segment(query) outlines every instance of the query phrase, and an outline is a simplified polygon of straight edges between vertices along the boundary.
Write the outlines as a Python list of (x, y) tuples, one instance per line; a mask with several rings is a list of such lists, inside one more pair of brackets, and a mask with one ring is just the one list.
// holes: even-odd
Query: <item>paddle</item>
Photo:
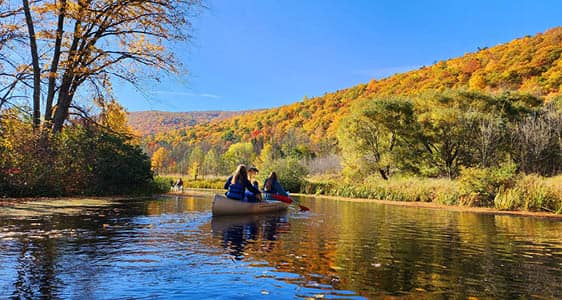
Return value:
[(279, 201), (284, 202), (288, 204), (292, 204), (294, 202), (298, 205), (302, 212), (303, 211), (307, 211), (311, 210), (307, 207), (306, 207), (295, 201), (291, 198), (290, 197), (276, 194), (272, 194), (271, 197), (272, 198)]

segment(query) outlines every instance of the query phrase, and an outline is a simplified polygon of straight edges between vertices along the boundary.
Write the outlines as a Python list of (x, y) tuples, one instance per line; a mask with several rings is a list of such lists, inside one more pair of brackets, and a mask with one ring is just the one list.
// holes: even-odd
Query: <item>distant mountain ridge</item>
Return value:
[(135, 132), (142, 136), (170, 131), (207, 123), (213, 120), (218, 120), (225, 119), (251, 112), (255, 112), (258, 110), (238, 111), (203, 111), (181, 112), (169, 112), (152, 110), (150, 111), (128, 112), (128, 122)]

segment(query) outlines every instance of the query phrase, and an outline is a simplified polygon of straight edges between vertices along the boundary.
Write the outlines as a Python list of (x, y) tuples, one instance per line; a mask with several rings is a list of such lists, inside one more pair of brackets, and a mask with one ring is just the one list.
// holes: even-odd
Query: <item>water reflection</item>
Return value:
[(235, 259), (240, 260), (244, 258), (246, 246), (258, 242), (263, 243), (262, 250), (267, 251), (272, 251), (279, 234), (289, 232), (290, 227), (286, 213), (281, 214), (265, 215), (233, 216), (227, 216), (213, 217), (211, 224), (213, 233), (217, 237), (222, 238), (222, 245)]
[(267, 295), (274, 299), (311, 298), (372, 298), (401, 297), (406, 299), (509, 298), (562, 299), (562, 222), (542, 219), (491, 215), (380, 205), (371, 203), (301, 198), (302, 203), (311, 208), (311, 212), (302, 213), (295, 210), (280, 214), (213, 218), (210, 213), (212, 196), (193, 197), (164, 197), (150, 200), (113, 202), (102, 204), (89, 202), (81, 208), (69, 202), (47, 203), (0, 209), (0, 298), (135, 299), (150, 295), (153, 299), (178, 298), (254, 298)]

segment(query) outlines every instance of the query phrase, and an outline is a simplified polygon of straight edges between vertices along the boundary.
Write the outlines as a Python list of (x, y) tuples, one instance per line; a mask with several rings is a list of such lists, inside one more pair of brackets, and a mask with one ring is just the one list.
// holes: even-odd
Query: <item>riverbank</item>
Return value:
[[(398, 206), (431, 209), (437, 209), (461, 212), (467, 212), (500, 215), (507, 215), (527, 217), (545, 218), (554, 219), (562, 221), (562, 214), (558, 214), (547, 212), (517, 211), (519, 210), (500, 210), (492, 208), (482, 207), (473, 207), (453, 205), (448, 205), (430, 202), (416, 202), (402, 201), (384, 200), (361, 198), (341, 197), (337, 196), (315, 195), (299, 193), (296, 193), (291, 195), (307, 197), (312, 197), (320, 199), (326, 199), (342, 201), (361, 202), (365, 202)], [(217, 193), (223, 193), (225, 190), (217, 189), (203, 189), (199, 188), (193, 189), (189, 188), (181, 192), (169, 192), (164, 195), (182, 196), (195, 195), (211, 195)]]

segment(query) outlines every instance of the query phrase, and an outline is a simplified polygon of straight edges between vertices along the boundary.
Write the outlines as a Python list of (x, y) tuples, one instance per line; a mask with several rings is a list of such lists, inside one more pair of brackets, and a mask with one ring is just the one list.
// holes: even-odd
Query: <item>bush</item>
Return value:
[(61, 134), (34, 133), (29, 122), (20, 119), (13, 115), (5, 114), (0, 117), (0, 196), (9, 197), (84, 195), (121, 195), (145, 193), (152, 193), (154, 188), (149, 158), (142, 151), (139, 146), (131, 144), (129, 138), (111, 133), (90, 124), (70, 124)]
[(280, 182), (283, 186), (285, 190), (293, 192), (300, 192), (304, 189), (305, 181), (305, 177), (307, 174), (307, 169), (297, 160), (293, 158), (287, 158), (264, 163), (264, 166), (262, 170), (260, 170), (260, 178), (261, 180), (260, 187), (264, 180), (272, 171), (276, 172), (276, 173)]
[(458, 180), (460, 185), (461, 199), (460, 204), (471, 206), (493, 206), (496, 195), (500, 190), (504, 190), (513, 186), (516, 178), (516, 166), (513, 164), (507, 164), (497, 168), (465, 168), (461, 170), (461, 174)]

